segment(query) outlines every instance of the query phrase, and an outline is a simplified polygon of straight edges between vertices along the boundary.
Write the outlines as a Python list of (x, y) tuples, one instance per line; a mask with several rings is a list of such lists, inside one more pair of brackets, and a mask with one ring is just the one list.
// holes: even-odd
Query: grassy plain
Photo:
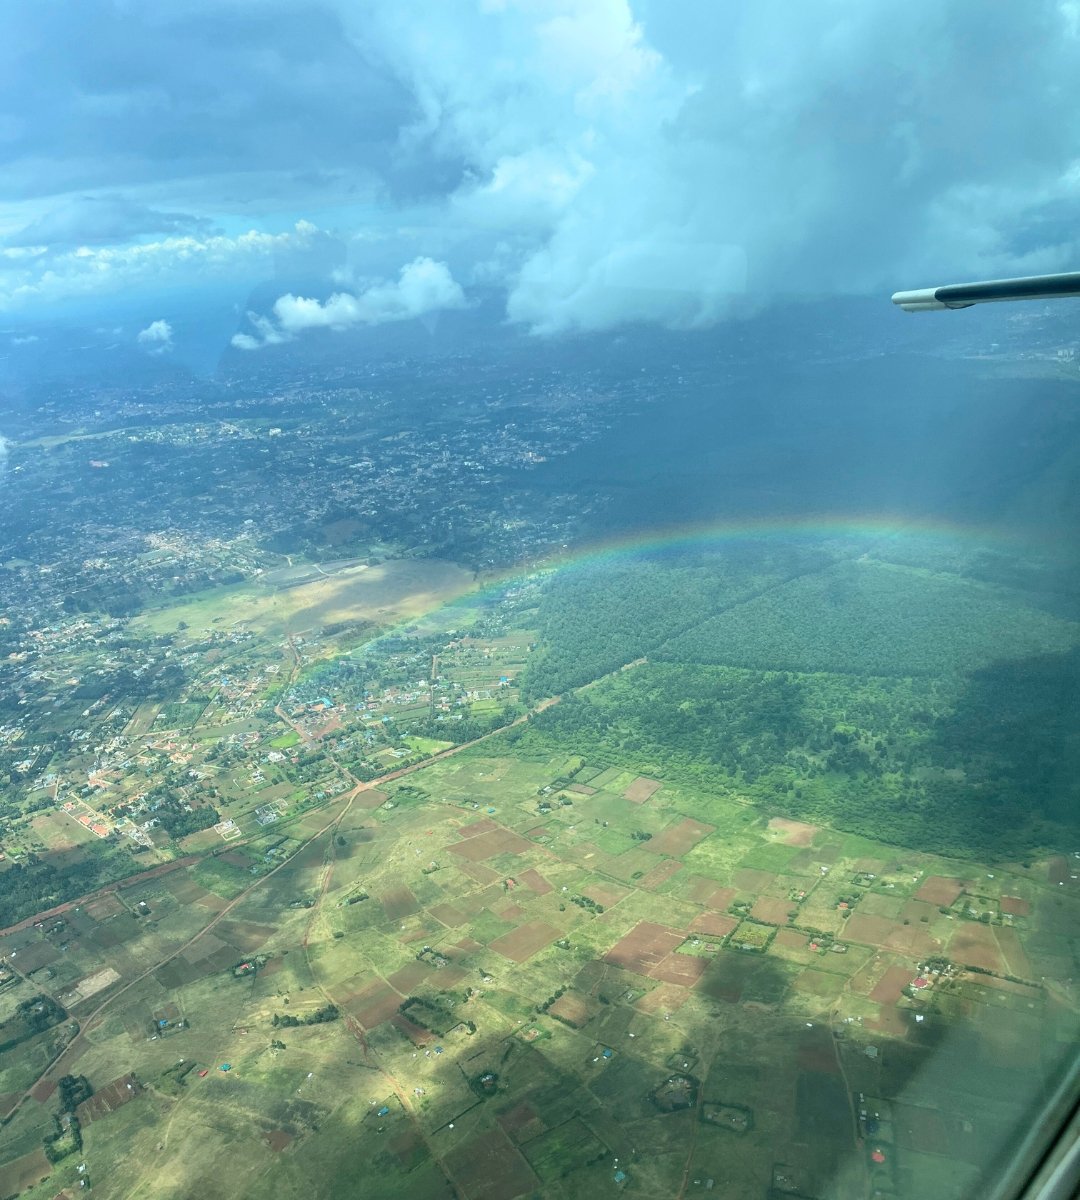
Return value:
[[(902, 1096), (970, 1125), (973, 1156), (1002, 1130), (1003, 1113), (984, 1099), (986, 1080), (1004, 1063), (1049, 1061), (1076, 1028), (1057, 969), (1057, 932), (1080, 915), (1076, 883), (1057, 888), (1045, 863), (993, 872), (816, 828), (767, 820), (751, 806), (658, 781), (644, 801), (626, 798), (638, 774), (615, 764), (599, 771), (582, 759), (494, 757), (478, 748), (384, 785), (382, 808), (337, 807), (340, 820), (265, 878), (219, 858), (137, 888), (50, 936), (79, 938), (64, 953), (82, 978), (110, 962), (121, 977), (108, 991), (70, 1007), (84, 1032), (48, 1074), (83, 1073), (97, 1090), (132, 1071), (140, 1087), (133, 1100), (83, 1126), (84, 1152), (59, 1162), (33, 1198), (73, 1185), (80, 1160), (100, 1196), (404, 1195), (509, 1200), (512, 1196), (677, 1195), (684, 1180), (715, 1178), (733, 1196), (765, 1192), (775, 1171), (796, 1160), (814, 1196), (856, 1196), (870, 1164), (856, 1144), (847, 1095)], [(948, 1159), (929, 1118), (890, 1150), (888, 1179), (899, 1195), (918, 1194), (936, 1161)], [(5, 1129), (5, 1159), (30, 1154), (49, 1130), (56, 1101), (41, 1088)], [(16, 967), (53, 942), (33, 927), (4, 938), (0, 953)], [(46, 1062), (27, 1044), (5, 1089), (14, 1093), (34, 1082)], [(688, 1111), (666, 1111), (666, 1097), (686, 1075), (699, 1100)], [(69, 992), (45, 963), (19, 991)], [(751, 1114), (747, 1129), (703, 1125), (701, 1112), (714, 1111)], [(995, 1047), (962, 1070), (974, 1028)], [(926, 1068), (948, 1079), (947, 1094), (919, 1083)], [(568, 790), (567, 771), (591, 778), (587, 792)], [(1004, 953), (1029, 971), (1010, 984)], [(330, 1003), (337, 1019), (305, 1024)], [(151, 918), (130, 915), (145, 898)]]

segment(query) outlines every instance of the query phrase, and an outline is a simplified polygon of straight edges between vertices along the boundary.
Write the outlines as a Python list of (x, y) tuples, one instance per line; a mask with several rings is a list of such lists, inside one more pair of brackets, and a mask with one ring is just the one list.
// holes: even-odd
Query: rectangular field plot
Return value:
[(524, 962), (539, 950), (558, 938), (560, 934), (558, 930), (540, 921), (533, 921), (522, 925), (490, 942), (489, 948), (518, 963)]
[(750, 914), (757, 919), (771, 924), (782, 925), (786, 924), (788, 912), (797, 906), (790, 900), (768, 897), (761, 897), (755, 902)]
[(819, 830), (818, 826), (780, 817), (774, 817), (769, 820), (768, 825), (769, 830), (776, 834), (779, 840), (787, 845), (802, 847), (807, 847), (811, 845), (814, 837)]
[(734, 931), (739, 923), (739, 919), (733, 916), (715, 913), (704, 913), (694, 918), (691, 923), (690, 928), (692, 932), (706, 935), (711, 937), (724, 938)]
[(773, 927), (761, 925), (745, 920), (730, 937), (729, 943), (732, 947), (761, 950), (767, 947), (775, 931)]
[(643, 921), (616, 943), (603, 958), (607, 962), (643, 974), (648, 974), (669, 954), (681, 946), (685, 935), (678, 930), (651, 922)]
[(676, 952), (668, 955), (650, 972), (651, 977), (667, 983), (691, 987), (703, 976), (708, 968), (708, 958), (693, 954)]
[(666, 828), (643, 844), (642, 848), (656, 854), (662, 854), (674, 857), (682, 856), (716, 830), (714, 826), (688, 818), (684, 818)]
[(658, 865), (642, 877), (638, 882), (639, 887), (654, 890), (666, 883), (683, 868), (683, 864), (677, 860), (671, 859)]
[(472, 862), (479, 862), (506, 853), (522, 854), (531, 849), (531, 843), (524, 838), (510, 830), (496, 828), (465, 838), (460, 842), (449, 847), (450, 852)]
[(888, 969), (870, 993), (870, 999), (879, 1004), (894, 1004), (900, 997), (904, 988), (911, 984), (916, 975), (914, 969), (910, 967), (897, 965)]
[(639, 775), (623, 792), (624, 798), (635, 804), (641, 804), (648, 800), (663, 784), (659, 781)]
[(403, 917), (414, 914), (420, 910), (420, 905), (409, 888), (403, 885), (398, 887), (388, 889), (377, 897), (380, 902), (387, 918), (391, 920), (399, 920)]
[(1031, 965), (1015, 929), (1004, 927), (995, 930), (996, 938), (1005, 960), (1008, 972), (1022, 978), (1031, 978)]
[(537, 1137), (523, 1146), (523, 1151), (530, 1164), (542, 1181), (548, 1183), (563, 1177), (606, 1156), (608, 1148), (590, 1131), (580, 1119), (575, 1118), (570, 1121)]
[(459, 1182), (468, 1200), (509, 1200), (534, 1189), (538, 1180), (532, 1169), (501, 1129), (494, 1129), (475, 1137), (451, 1150), (445, 1157), (453, 1177)]
[(516, 876), (518, 882), (526, 886), (537, 895), (545, 895), (553, 890), (553, 886), (534, 868), (530, 868)]
[(812, 969), (807, 969), (801, 973), (796, 983), (797, 990), (803, 993), (823, 998), (829, 997), (834, 998), (838, 997), (842, 989), (844, 982), (843, 977)]
[(41, 1147), (35, 1150), (11, 1161), (0, 1167), (0, 1194), (7, 1196), (17, 1196), (49, 1175), (52, 1168)]
[(99, 1089), (88, 1099), (79, 1104), (76, 1112), (81, 1124), (85, 1126), (108, 1115), (123, 1105), (138, 1097), (142, 1090), (134, 1075), (128, 1074)]
[(388, 985), (380, 981), (375, 981), (364, 986), (350, 994), (343, 995), (342, 1000), (344, 1005), (366, 1029), (371, 1029), (397, 1014), (403, 997)]
[(947, 907), (952, 905), (962, 892), (963, 884), (961, 880), (940, 876), (928, 876), (915, 893), (915, 898), (939, 906)]
[(992, 928), (978, 923), (970, 922), (957, 922), (957, 928), (949, 943), (948, 956), (956, 963), (998, 972), (1004, 971), (1003, 958)]

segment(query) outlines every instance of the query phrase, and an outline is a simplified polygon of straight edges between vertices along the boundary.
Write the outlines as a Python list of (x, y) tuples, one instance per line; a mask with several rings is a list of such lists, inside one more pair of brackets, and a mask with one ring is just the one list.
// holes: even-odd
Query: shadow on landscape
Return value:
[(935, 765), (944, 769), (961, 768), (966, 774), (962, 782), (935, 781), (931, 790), (936, 804), (957, 807), (957, 816), (971, 831), (973, 851), (982, 852), (985, 842), (979, 830), (992, 827), (993, 854), (1010, 858), (1009, 831), (1015, 830), (1018, 839), (1013, 857), (1021, 858), (1042, 842), (1060, 843), (1064, 836), (1080, 837), (1080, 647), (1061, 653), (1043, 654), (1016, 661), (999, 662), (971, 673), (950, 717), (940, 718), (928, 746)]
[[(451, 1174), (467, 1196), (504, 1200), (520, 1194), (543, 1197), (546, 1187), (564, 1179), (570, 1195), (609, 1183), (615, 1170), (626, 1170), (629, 1190), (661, 1186), (676, 1195), (689, 1154), (687, 1195), (701, 1191), (709, 1178), (765, 1200), (828, 1200), (904, 1193), (903, 1148), (894, 1154), (895, 1133), (883, 1110), (880, 1127), (858, 1124), (857, 1093), (864, 1093), (872, 1115), (875, 1101), (897, 1098), (918, 1087), (920, 1103), (955, 1110), (957, 1128), (967, 1119), (979, 1129), (960, 1154), (981, 1163), (1008, 1131), (1001, 1113), (978, 1112), (981, 1090), (989, 1087), (1014, 1098), (1023, 1087), (1010, 1063), (992, 1063), (998, 1047), (984, 1045), (975, 1031), (940, 1020), (919, 1027), (911, 1020), (905, 1041), (861, 1030), (852, 1036), (842, 1020), (801, 1019), (780, 1011), (801, 968), (761, 954), (721, 950), (705, 969), (693, 993), (705, 999), (708, 1013), (687, 1027), (679, 1020), (678, 988), (660, 988), (641, 997), (642, 977), (598, 960), (584, 963), (568, 991), (576, 1019), (548, 1014), (583, 1035), (581, 1064), (546, 1055), (544, 1040), (530, 1044), (518, 1035), (484, 1040), (482, 1034), (461, 1047), (457, 1062), (475, 1094), (463, 1111), (447, 1118), (472, 1131), (445, 1156)], [(407, 1179), (428, 1155), (400, 1137), (377, 1154), (374, 1166)], [(425, 1171), (431, 1200), (462, 1194)], [(643, 1011), (657, 1022), (672, 1021), (671, 1045), (662, 1049), (663, 1027), (648, 1031)], [(520, 1166), (522, 1156), (538, 1174), (531, 1191)], [(880, 1166), (869, 1159), (873, 1147), (886, 1153)], [(918, 1080), (926, 1073), (935, 1076), (929, 1087)]]

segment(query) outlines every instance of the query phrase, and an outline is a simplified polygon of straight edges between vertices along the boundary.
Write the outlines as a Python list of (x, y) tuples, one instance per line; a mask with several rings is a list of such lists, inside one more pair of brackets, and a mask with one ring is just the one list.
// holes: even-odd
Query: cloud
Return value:
[[(604, 327), (638, 319), (685, 327), (706, 324), (755, 301), (792, 293), (883, 292), (944, 277), (1064, 269), (1080, 254), (1080, 107), (1075, 103), (1080, 67), (1080, 25), (1075, 4), (1045, 0), (988, 10), (977, 0), (836, 0), (825, 6), (766, 0), (750, 5), (719, 5), (710, 0), (622, 0), (474, 3), (448, 0), (417, 22), (405, 6), (383, 3), (374, 26), (379, 46), (416, 94), (423, 113), (402, 139), (434, 160), (461, 159), (465, 175), (450, 197), (452, 215), (504, 238), (529, 234), (517, 262), (505, 270), (509, 316), (539, 331)], [(350, 26), (357, 38), (372, 38), (367, 15)], [(1010, 88), (1000, 88), (1003, 64), (1010, 64)]]
[(33, 199), (104, 189), (116, 193), (150, 189), (140, 200), (151, 205), (195, 204), (197, 209), (263, 213), (287, 198), (300, 209), (316, 195), (341, 197), (370, 186), (387, 168), (399, 125), (414, 116), (413, 98), (361, 45), (343, 36), (340, 19), (331, 5), (313, 0), (193, 0), (182, 7), (152, 0), (137, 6), (117, 0), (89, 6), (76, 0), (51, 0), (34, 5), (4, 4), (4, 39), (0, 49), (0, 173), (3, 199)]
[(4, 474), (7, 464), (9, 452), (9, 444), (7, 439), (0, 433), (0, 477)]
[(68, 199), (3, 239), (7, 247), (28, 247), (102, 244), (128, 240), (145, 234), (205, 234), (212, 231), (213, 221), (185, 213), (159, 211), (132, 199), (114, 195), (101, 196), (79, 196)]
[[(988, 6), (980, 0), (837, 0), (814, 6), (774, 0), (722, 5), (713, 0), (447, 0), (423, 7), (394, 0), (277, 0), (91, 5), (57, 1), (13, 7), (0, 48), (0, 307), (48, 307), (64, 299), (228, 281), (240, 290), (271, 278), (351, 278), (341, 250), (355, 236), (366, 273), (381, 276), (418, 255), (453, 263), (458, 279), (503, 287), (510, 318), (539, 333), (643, 321), (694, 328), (790, 293), (876, 292), (955, 278), (1066, 269), (1080, 258), (1080, 8), (1075, 0), (1037, 0)], [(296, 296), (236, 338), (249, 350), (313, 325), (335, 328), (370, 321), (380, 296), (341, 284), (325, 303)], [(342, 235), (281, 231), (303, 213), (316, 213)]]
[(378, 281), (356, 294), (340, 292), (333, 294), (324, 302), (291, 294), (281, 295), (273, 306), (274, 320), (255, 314), (247, 314), (258, 336), (242, 333), (233, 336), (232, 345), (238, 349), (251, 350), (289, 340), (305, 330), (322, 328), (339, 331), (358, 325), (374, 325), (416, 318), (432, 312), (466, 307), (465, 295), (446, 264), (427, 257), (419, 257), (402, 267), (397, 281)]
[(302, 218), (292, 228), (276, 234), (253, 230), (232, 236), (176, 236), (125, 245), (81, 246), (53, 251), (45, 247), (0, 249), (0, 310), (48, 305), (75, 297), (148, 289), (203, 285), (219, 280), (240, 281), (250, 287), (261, 278), (275, 274), (281, 261), (294, 270), (309, 253), (320, 253), (327, 234)]
[(156, 319), (138, 333), (136, 339), (138, 344), (149, 349), (151, 353), (163, 353), (172, 348), (173, 329), (169, 322), (163, 319)]

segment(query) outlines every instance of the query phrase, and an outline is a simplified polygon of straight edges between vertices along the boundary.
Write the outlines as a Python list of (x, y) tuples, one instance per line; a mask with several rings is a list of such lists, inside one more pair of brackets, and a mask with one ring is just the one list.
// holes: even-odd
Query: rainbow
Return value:
[[(819, 514), (799, 517), (745, 519), (734, 521), (707, 522), (641, 531), (590, 544), (567, 553), (552, 556), (537, 567), (559, 568), (613, 558), (641, 556), (671, 550), (679, 551), (735, 542), (850, 539), (886, 541), (904, 538), (934, 539), (940, 543), (962, 543), (969, 547), (997, 545), (1002, 550), (1020, 550), (1025, 543), (1018, 535), (991, 526), (972, 526), (935, 519), (904, 517), (888, 514), (857, 517)], [(520, 569), (509, 574), (521, 575)]]
[[(970, 551), (981, 549), (1017, 553), (1031, 548), (1031, 541), (1001, 527), (965, 524), (936, 519), (885, 513), (859, 516), (826, 514), (706, 522), (641, 530), (575, 547), (478, 579), (475, 587), (417, 617), (413, 617), (381, 631), (372, 641), (395, 635), (438, 612), (465, 609), (497, 599), (505, 589), (530, 577), (572, 570), (585, 570), (640, 558), (722, 548), (726, 545), (772, 541), (778, 544), (802, 541), (817, 543), (842, 540), (863, 542), (860, 553), (869, 552), (883, 544), (907, 539)], [(360, 652), (369, 642), (347, 653)]]

